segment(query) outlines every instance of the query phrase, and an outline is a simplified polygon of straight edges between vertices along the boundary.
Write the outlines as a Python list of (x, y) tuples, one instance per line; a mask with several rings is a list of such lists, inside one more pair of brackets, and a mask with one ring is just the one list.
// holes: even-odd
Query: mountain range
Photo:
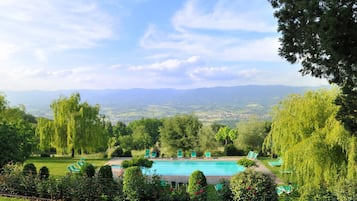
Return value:
[(122, 121), (127, 123), (134, 120), (142, 118), (158, 118), (176, 115), (177, 114), (195, 114), (201, 121), (209, 123), (216, 122), (229, 124), (233, 124), (243, 119), (247, 119), (253, 116), (263, 119), (269, 119), (271, 108), (284, 98), (291, 94), (301, 94), (309, 90), (315, 90), (322, 87), (304, 87), (282, 86), (257, 86), (250, 85), (246, 86), (220, 87), (189, 89), (113, 89), (91, 90), (70, 90), (48, 91), (3, 91), (11, 106), (24, 105), (27, 112), (35, 116), (41, 116), (51, 118), (52, 114), (50, 107), (51, 102), (57, 99), (61, 96), (70, 96), (72, 93), (79, 92), (81, 96), (81, 101), (86, 101), (91, 104), (99, 104), (101, 107), (101, 112), (113, 121)]

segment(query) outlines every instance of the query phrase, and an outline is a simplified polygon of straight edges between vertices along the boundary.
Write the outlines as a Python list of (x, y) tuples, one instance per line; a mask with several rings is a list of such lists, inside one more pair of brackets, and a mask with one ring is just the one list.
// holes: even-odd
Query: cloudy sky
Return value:
[(109, 0), (79, 0), (73, 1), (51, 0), (0, 0), (0, 90), (30, 90), (85, 89), (176, 88), (180, 89), (217, 86), (253, 85), (269, 85), (316, 86), (325, 85), (326, 81), (302, 76), (298, 73), (299, 65), (291, 65), (277, 55), (279, 45), (276, 21), (273, 17), (273, 10), (266, 0)]

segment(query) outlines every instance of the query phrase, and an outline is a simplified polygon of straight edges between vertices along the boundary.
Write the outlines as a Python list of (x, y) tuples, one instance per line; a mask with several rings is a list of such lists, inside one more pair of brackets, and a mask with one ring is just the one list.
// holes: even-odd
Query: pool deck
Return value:
[[(178, 159), (168, 158), (164, 158), (150, 159), (154, 161), (157, 160), (164, 160), (168, 161), (179, 160), (197, 160), (201, 161), (218, 160), (223, 161), (232, 160), (236, 161), (244, 157), (218, 157), (220, 158), (216, 158), (206, 159), (202, 158), (192, 159), (188, 158)], [(256, 160), (257, 167), (252, 167), (253, 170), (257, 171), (262, 172), (271, 176), (277, 184), (279, 184), (283, 182), (278, 178), (266, 167), (258, 160)], [(173, 181), (177, 183), (187, 183), (188, 181), (189, 176), (167, 176), (163, 175), (160, 177), (164, 180), (169, 181)], [(230, 179), (230, 176), (206, 176), (207, 182), (210, 184), (214, 184), (218, 183), (223, 179)], [(117, 158), (113, 158), (106, 164), (109, 165), (121, 165), (122, 160), (129, 160), (132, 158), (130, 157), (119, 157)], [(117, 178), (123, 174), (123, 169), (115, 169), (111, 170), (113, 171), (114, 178)]]

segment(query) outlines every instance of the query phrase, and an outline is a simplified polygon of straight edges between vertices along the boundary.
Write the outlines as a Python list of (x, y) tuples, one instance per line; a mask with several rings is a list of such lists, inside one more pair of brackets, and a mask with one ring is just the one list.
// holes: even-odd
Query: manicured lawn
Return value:
[(14, 198), (4, 197), (0, 197), (0, 201), (29, 201), (25, 199)]
[(33, 163), (36, 167), (38, 172), (41, 167), (46, 166), (49, 170), (51, 176), (62, 176), (67, 174), (68, 173), (67, 166), (80, 160), (80, 158), (85, 158), (86, 162), (93, 164), (95, 167), (99, 167), (104, 165), (108, 160), (109, 159), (95, 158), (94, 158), (90, 156), (79, 156), (74, 158), (68, 157), (56, 157), (46, 158), (36, 157), (32, 157), (25, 161), (25, 165), (27, 163)]

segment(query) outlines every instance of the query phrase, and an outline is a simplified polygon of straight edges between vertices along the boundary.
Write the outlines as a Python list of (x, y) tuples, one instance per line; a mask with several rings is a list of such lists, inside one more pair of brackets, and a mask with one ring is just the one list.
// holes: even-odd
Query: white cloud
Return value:
[[(272, 13), (266, 12), (259, 8), (267, 7), (268, 3), (255, 0), (247, 2), (243, 1), (219, 0), (211, 4), (206, 0), (188, 0), (182, 10), (178, 10), (172, 20), (173, 24), (177, 30), (183, 30), (188, 28), (193, 29), (209, 29), (225, 31), (237, 30), (259, 32), (275, 32), (275, 23), (266, 19), (272, 19)], [(246, 4), (249, 4), (249, 9), (247, 9)]]
[(110, 38), (113, 36), (111, 17), (105, 13), (96, 5), (94, 1), (56, 1), (34, 0), (30, 2), (13, 0), (4, 2), (0, 4), (0, 25), (4, 31), (0, 32), (0, 41), (6, 41), (17, 46), (22, 47), (21, 49), (30, 52), (34, 52), (34, 56), (40, 60), (44, 60), (47, 54), (44, 50), (48, 51), (53, 50), (74, 49), (91, 48), (97, 46), (97, 41)]

